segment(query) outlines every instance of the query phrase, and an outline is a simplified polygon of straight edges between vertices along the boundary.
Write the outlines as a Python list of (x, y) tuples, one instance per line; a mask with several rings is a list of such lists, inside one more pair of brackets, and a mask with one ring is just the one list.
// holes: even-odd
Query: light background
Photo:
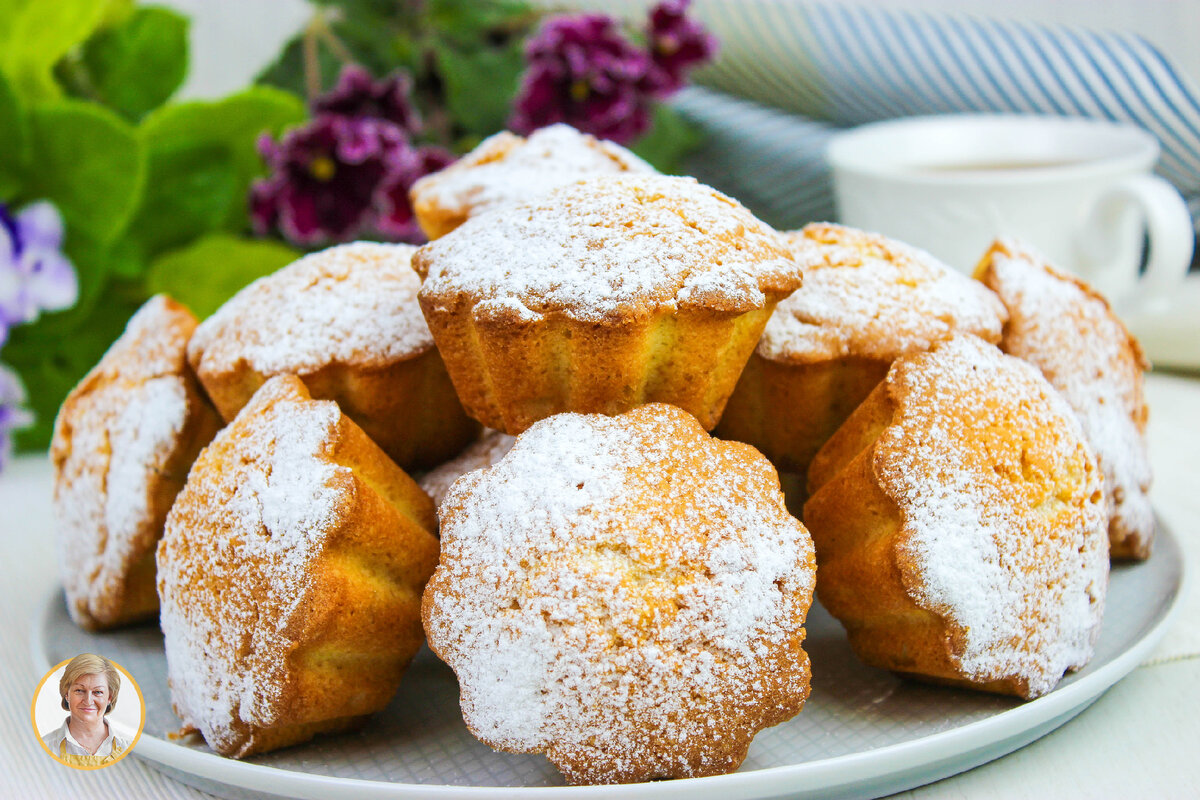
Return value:
[[(139, 691), (134, 687), (132, 678), (120, 665), (116, 665), (122, 677), (122, 681), (116, 705), (106, 718), (112, 731), (132, 742), (142, 724), (144, 715)], [(62, 709), (58, 685), (67, 664), (62, 664), (50, 673), (37, 695), (34, 715), (39, 738), (62, 725), (69, 713)]]
[[(250, 79), (269, 63), (285, 41), (303, 26), (313, 9), (305, 0), (157, 0), (161, 3), (191, 16), (191, 69), (177, 99), (218, 97), (244, 87)], [(1190, 0), (1007, 0), (1002, 4), (991, 0), (861, 0), (863, 5), (915, 11), (946, 12), (1038, 23), (1079, 26), (1099, 31), (1118, 30), (1138, 33), (1162, 49), (1183, 72), (1200, 81), (1200, 48), (1194, 45), (1195, 32), (1200, 29), (1200, 3)], [(597, 8), (612, 11), (650, 5), (653, 0), (534, 0), (544, 5)], [(700, 9), (714, 0), (694, 0), (693, 6)]]

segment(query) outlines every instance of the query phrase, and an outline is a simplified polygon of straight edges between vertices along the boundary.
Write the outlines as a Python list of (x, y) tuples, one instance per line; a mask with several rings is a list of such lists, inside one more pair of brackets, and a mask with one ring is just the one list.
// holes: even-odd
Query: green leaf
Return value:
[[(198, 101), (164, 106), (146, 117), (138, 132), (150, 155), (152, 164), (162, 165), (173, 160), (171, 153), (195, 152), (196, 148), (221, 146), (227, 149), (232, 161), (236, 182), (234, 189), (235, 201), (229, 204), (223, 227), (232, 231), (242, 230), (249, 224), (245, 196), (252, 180), (263, 173), (264, 166), (255, 146), (259, 135), (266, 132), (276, 136), (286, 127), (300, 123), (306, 118), (305, 106), (295, 94), (260, 85), (218, 101)], [(171, 175), (179, 175), (176, 164), (170, 167)]]
[[(361, 10), (353, 12), (348, 10), (330, 24), (332, 32), (356, 60), (375, 75), (384, 76), (399, 68), (412, 69), (418, 65), (402, 60), (396, 42), (407, 33), (416, 29), (417, 21), (411, 13), (403, 10), (403, 4), (392, 2), (390, 8), (373, 7), (370, 3), (359, 4)], [(331, 83), (323, 85), (329, 89)]]
[(703, 141), (703, 133), (672, 108), (663, 104), (657, 104), (652, 113), (652, 128), (631, 147), (635, 154), (644, 159), (661, 172), (668, 174), (682, 174), (684, 158)]
[(222, 228), (235, 206), (239, 208), (245, 205), (245, 183), (240, 179), (231, 148), (224, 143), (180, 142), (169, 138), (165, 141), (153, 143), (148, 154), (147, 181), (142, 203), (129, 228), (128, 240), (135, 243), (148, 260), (167, 250), (180, 247), (200, 236)]
[[(345, 62), (346, 52), (352, 61), (362, 65), (375, 75), (385, 75), (400, 67), (413, 71), (418, 65), (411, 56), (413, 37), (418, 33), (417, 18), (405, 5), (394, 0), (341, 0), (336, 3), (320, 3), (338, 7), (338, 13), (329, 15), (325, 24), (345, 52), (337, 53), (326, 37), (319, 35), (315, 38), (320, 86), (322, 92), (333, 87)], [(287, 42), (277, 59), (257, 76), (256, 82), (281, 87), (302, 96), (308, 93), (305, 58), (305, 39), (313, 33), (305, 30)]]
[(186, 75), (188, 62), (188, 21), (186, 17), (164, 8), (147, 7), (138, 9), (121, 24), (100, 32), (87, 42), (83, 48), (81, 60), (94, 99), (118, 111), (134, 122), (163, 103), (177, 90)]
[(22, 173), (27, 164), (29, 139), (27, 115), (19, 99), (12, 90), (6, 78), (0, 72), (0, 201), (9, 198), (17, 194), (20, 186)]
[(141, 247), (130, 236), (125, 236), (114, 242), (108, 249), (106, 253), (106, 270), (113, 278), (140, 281), (145, 274), (148, 263), (147, 257)]
[(50, 336), (44, 329), (56, 323), (52, 317), (43, 317), (33, 324), (16, 328), (4, 350), (4, 359), (20, 376), (28, 392), (30, 406), (36, 415), (34, 425), (16, 433), (16, 445), (22, 450), (45, 449), (49, 444), (57, 411), (68, 393), (100, 359), (109, 346), (123, 331), (127, 321), (145, 299), (145, 295), (135, 287), (110, 285), (94, 305), (91, 312), (78, 320), (69, 335)]
[(48, 199), (54, 202), (66, 222), (69, 237), (77, 232), (101, 244), (108, 244), (122, 233), (140, 199), (144, 174), (143, 152), (132, 128), (112, 112), (93, 104), (74, 100), (61, 100), (33, 105), (30, 115), (31, 164), (23, 194), (26, 200)]
[(163, 255), (151, 264), (146, 284), (151, 293), (165, 292), (186, 305), (201, 319), (211, 314), (238, 291), (256, 279), (270, 274), (297, 259), (301, 254), (289, 247), (271, 240), (250, 240), (224, 234), (215, 234), (204, 237), (186, 248)]
[(110, 12), (110, 0), (0, 0), (0, 68), (10, 77), (17, 92), (29, 100), (51, 99), (61, 96), (61, 90), (53, 78), (53, 67), (67, 52), (87, 39)]
[(521, 0), (431, 0), (427, 7), (429, 23), (440, 37), (472, 49), (487, 45), (502, 46), (508, 44), (507, 38), (525, 32), (540, 17), (531, 4)]
[(518, 87), (520, 76), (525, 66), (521, 48), (515, 44), (505, 48), (465, 51), (454, 48), (443, 42), (434, 44), (437, 67), (442, 80), (447, 109), (456, 123), (467, 132), (483, 136), (504, 128)]
[[(299, 97), (305, 96), (307, 89), (305, 74), (303, 36), (297, 36), (287, 42), (274, 62), (267, 66), (255, 79), (256, 84), (275, 87), (289, 92)], [(326, 47), (322, 46), (318, 48), (318, 61), (322, 88), (329, 88), (335, 83), (343, 62)]]

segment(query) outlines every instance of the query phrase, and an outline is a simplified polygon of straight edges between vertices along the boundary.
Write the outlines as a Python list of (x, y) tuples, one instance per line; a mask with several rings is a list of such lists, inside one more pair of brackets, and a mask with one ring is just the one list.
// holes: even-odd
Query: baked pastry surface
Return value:
[(654, 168), (620, 145), (581, 133), (569, 125), (555, 124), (535, 131), (527, 138), (504, 131), (487, 138), (472, 151), (445, 169), (419, 179), (411, 188), (410, 197), (419, 225), (430, 239), (436, 239), (450, 232), (471, 216), (506, 204), (532, 199), (553, 189), (593, 174), (633, 172), (655, 173)]
[(1044, 258), (1018, 243), (1002, 240), (994, 243), (975, 272), (980, 281), (996, 292), (1008, 308), (1010, 318), (1000, 344), (1002, 350), (1034, 364), (1063, 395), (1078, 416), (1102, 469), (1109, 512), (1110, 552), (1113, 558), (1145, 559), (1150, 555), (1156, 523), (1148, 495), (1153, 478), (1144, 434), (1148, 415), (1144, 394), (1144, 371), (1149, 368), (1138, 344), (1103, 297), (1084, 282), (1050, 265)]
[(688, 178), (633, 174), (614, 177), (593, 177), (555, 190), (540, 199), (475, 216), (452, 233), (419, 249), (412, 263), (424, 280), (418, 298), (465, 408), (487, 426), (515, 435), (540, 418), (564, 411), (618, 413), (650, 401), (670, 402), (694, 414), (707, 429), (714, 425), (776, 302), (800, 286), (802, 269), (780, 236), (734, 201)]
[(966, 276), (946, 266), (928, 254), (887, 237), (829, 223), (818, 223), (784, 234), (799, 260), (806, 265), (804, 286), (778, 304), (730, 399), (716, 432), (719, 436), (752, 443), (781, 469), (803, 473), (816, 452), (884, 376), (895, 358), (928, 349), (936, 342), (957, 333), (971, 333), (992, 342), (998, 342), (1006, 312), (996, 297)]
[(467, 474), (454, 483), (442, 504), (442, 559), (424, 594), (423, 613), (430, 646), (458, 674), (464, 717), (473, 734), (494, 748), (514, 752), (544, 752), (572, 783), (615, 783), (731, 772), (742, 762), (754, 733), (797, 714), (809, 692), (809, 661), (801, 645), (815, 576), (811, 541), (802, 524), (785, 511), (775, 470), (752, 447), (710, 438), (689, 414), (666, 404), (650, 404), (618, 416), (563, 414), (541, 421), (519, 437), (514, 447), (497, 465)]
[(151, 298), (130, 320), (123, 334), (67, 397), (56, 419), (50, 453), (54, 471), (54, 509), (60, 570), (72, 619), (81, 627), (94, 630), (113, 627), (152, 617), (159, 606), (155, 587), (154, 550), (174, 498), (183, 486), (194, 458), (220, 427), (221, 420), (204, 395), (186, 360), (186, 344), (198, 322), (188, 310), (163, 294)]
[(466, 447), (463, 451), (453, 458), (421, 476), (418, 481), (422, 488), (433, 500), (436, 506), (440, 506), (451, 485), (460, 477), (468, 472), (491, 466), (502, 458), (511, 448), (515, 441), (515, 437), (493, 430), (485, 430), (479, 439)]
[(198, 730), (216, 752), (238, 758), (304, 741), (319, 733), (343, 730), (388, 704), (408, 663), (424, 641), (419, 614), (420, 593), (438, 558), (433, 502), (333, 402), (312, 400), (302, 382), (291, 375), (270, 378), (241, 412), (200, 455), (169, 516), (157, 553), (159, 594), (172, 703), (186, 730)]
[(479, 427), (462, 409), (415, 298), (421, 283), (410, 267), (414, 246), (357, 242), (314, 253), (244, 288), (197, 328), (187, 355), (211, 398), (227, 421), (232, 419), (269, 376), (284, 374), (298, 375), (316, 398), (333, 400), (402, 467), (434, 466), (455, 454), (478, 434)]
[(1082, 667), (1090, 659), (1099, 630), (1108, 578), (1108, 541), (1099, 467), (1068, 404), (1035, 368), (972, 336), (960, 336), (895, 362), (888, 375), (814, 458), (809, 473), (810, 497), (803, 510), (817, 550), (819, 570), (818, 595), (823, 605), (845, 625), (855, 653), (869, 664), (916, 677), (1031, 698), (1050, 691), (1066, 671)]

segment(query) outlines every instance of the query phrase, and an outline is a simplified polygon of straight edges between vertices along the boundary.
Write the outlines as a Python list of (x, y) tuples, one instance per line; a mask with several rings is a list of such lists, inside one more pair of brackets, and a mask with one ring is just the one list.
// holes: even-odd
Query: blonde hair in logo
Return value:
[(59, 682), (59, 689), (63, 710), (69, 710), (67, 692), (76, 680), (85, 675), (98, 674), (105, 675), (109, 690), (109, 701), (104, 713), (109, 714), (116, 703), (121, 683), (120, 673), (108, 660), (101, 656), (88, 653), (84, 653), (77, 656), (68, 663), (62, 677)]

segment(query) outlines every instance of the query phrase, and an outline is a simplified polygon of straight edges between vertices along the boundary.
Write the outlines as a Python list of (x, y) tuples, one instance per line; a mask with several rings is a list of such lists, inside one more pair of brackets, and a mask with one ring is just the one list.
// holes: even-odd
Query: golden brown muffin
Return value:
[(449, 167), (419, 179), (410, 190), (410, 199), (419, 224), (430, 240), (439, 238), (461, 225), (468, 217), (506, 204), (533, 199), (551, 190), (594, 174), (633, 172), (655, 173), (654, 168), (620, 145), (584, 134), (565, 124), (556, 124), (535, 131), (527, 139), (505, 131), (493, 135)]
[(1143, 373), (1149, 367), (1137, 342), (1113, 312), (1106, 300), (1083, 281), (1054, 268), (1042, 257), (1017, 243), (997, 240), (979, 264), (975, 275), (1002, 299), (1010, 315), (999, 347), (1035, 365), (1075, 410), (1102, 469), (1108, 508), (1110, 553), (1113, 558), (1145, 559), (1150, 555), (1156, 520), (1148, 497), (1152, 476), (1145, 435), (1148, 412), (1144, 396)]
[(317, 734), (345, 729), (389, 703), (406, 666), (423, 641), (419, 610), (421, 592), (438, 559), (433, 502), (333, 402), (313, 400), (299, 378), (281, 376), (269, 379), (234, 421), (201, 453), (171, 511), (157, 555), (161, 615), (173, 707), (187, 730), (198, 730), (216, 752), (238, 758), (306, 741)]
[(424, 596), (422, 611), (431, 648), (454, 669), (459, 679), (463, 714), (470, 731), (489, 746), (511, 752), (544, 752), (571, 783), (614, 783), (721, 774), (738, 768), (755, 733), (796, 715), (809, 693), (810, 663), (802, 647), (814, 581), (813, 547), (804, 526), (785, 511), (775, 470), (751, 446), (711, 439), (690, 415), (670, 405), (652, 404), (615, 416), (564, 414), (541, 421), (520, 436), (512, 450), (494, 466), (468, 473), (453, 484), (441, 507), (444, 553)]
[(512, 436), (490, 429), (485, 431), (478, 440), (470, 445), (454, 458), (423, 475), (418, 481), (422, 488), (433, 500), (436, 505), (440, 505), (453, 482), (468, 472), (490, 466), (500, 460), (511, 448), (516, 439)]
[(297, 374), (316, 398), (333, 400), (402, 468), (433, 466), (454, 455), (477, 436), (480, 427), (463, 412), (415, 298), (420, 284), (410, 265), (414, 246), (357, 242), (314, 253), (242, 290), (199, 326), (188, 348), (188, 357), (213, 402), (227, 421), (232, 419), (270, 375)]
[(782, 470), (804, 473), (817, 450), (882, 379), (895, 358), (927, 349), (940, 340), (957, 333), (972, 333), (994, 343), (999, 339), (1006, 311), (994, 295), (926, 253), (886, 237), (828, 223), (816, 223), (786, 235), (797, 256), (807, 265), (804, 286), (777, 306), (726, 407), (715, 435), (752, 443)]
[(811, 495), (803, 511), (817, 549), (819, 568), (818, 596), (825, 607), (846, 626), (854, 652), (867, 663), (917, 678), (1032, 698), (1052, 690), (1065, 671), (1080, 668), (1090, 659), (1101, 621), (1108, 576), (1108, 550), (1100, 472), (1078, 422), (1065, 401), (1033, 367), (970, 335), (938, 343), (931, 351), (898, 359), (882, 382), (814, 458), (809, 473)]
[(424, 280), (418, 299), (467, 412), (488, 426), (515, 435), (540, 418), (564, 411), (616, 414), (650, 401), (670, 402), (694, 414), (707, 429), (714, 425), (775, 304), (801, 284), (801, 270), (781, 236), (729, 198), (688, 178), (633, 175), (593, 177), (553, 191), (543, 198), (474, 216), (452, 233), (420, 249), (412, 261)]
[(198, 452), (216, 433), (222, 422), (202, 392), (185, 359), (187, 341), (198, 323), (189, 310), (162, 294), (151, 298), (130, 320), (124, 333), (67, 397), (56, 419), (51, 449), (54, 472), (54, 500), (59, 566), (72, 619), (81, 627), (92, 630), (114, 627), (152, 617), (159, 607), (155, 586), (154, 551), (169, 510)]

